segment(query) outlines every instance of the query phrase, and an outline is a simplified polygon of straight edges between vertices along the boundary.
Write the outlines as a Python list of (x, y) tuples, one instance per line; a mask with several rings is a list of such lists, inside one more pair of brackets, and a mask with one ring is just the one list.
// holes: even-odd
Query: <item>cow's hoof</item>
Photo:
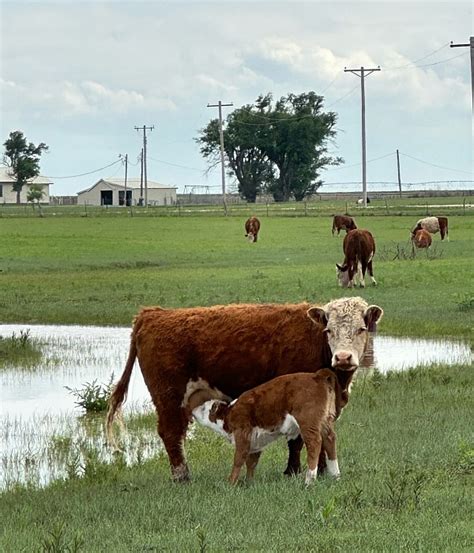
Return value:
[(191, 479), (189, 470), (187, 466), (183, 464), (184, 465), (179, 465), (175, 467), (172, 467), (172, 477), (173, 481), (179, 483), (183, 483), (190, 482)]
[(301, 466), (292, 466), (288, 465), (283, 474), (287, 476), (294, 476), (298, 475), (301, 471)]

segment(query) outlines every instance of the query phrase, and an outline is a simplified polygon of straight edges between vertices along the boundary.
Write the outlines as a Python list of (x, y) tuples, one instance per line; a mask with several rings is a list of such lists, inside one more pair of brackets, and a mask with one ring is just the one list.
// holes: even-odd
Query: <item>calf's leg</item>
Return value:
[(254, 453), (250, 453), (247, 458), (246, 463), (247, 470), (246, 477), (247, 480), (251, 480), (253, 478), (255, 469), (258, 463), (260, 456), (261, 452), (256, 452)]
[(322, 440), (322, 446), (325, 453), (327, 457), (327, 471), (329, 475), (335, 478), (340, 478), (340, 472), (338, 464), (336, 448), (336, 434), (331, 426), (327, 431), (323, 433)]
[(308, 426), (300, 424), (298, 420), (301, 429), (301, 433), (307, 452), (307, 464), (308, 466), (305, 478), (305, 482), (308, 486), (312, 481), (316, 479), (318, 470), (318, 460), (321, 452), (322, 444), (322, 439), (320, 429), (314, 426)]
[(235, 445), (234, 462), (231, 474), (229, 478), (229, 482), (233, 485), (237, 483), (240, 473), (242, 467), (247, 460), (249, 454), (250, 446), (250, 440), (248, 434), (241, 430), (238, 430), (234, 432)]

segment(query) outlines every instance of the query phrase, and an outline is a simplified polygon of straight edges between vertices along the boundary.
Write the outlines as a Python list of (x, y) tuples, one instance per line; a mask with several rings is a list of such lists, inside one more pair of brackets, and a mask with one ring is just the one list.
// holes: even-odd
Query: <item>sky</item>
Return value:
[(402, 182), (412, 188), (445, 188), (445, 183), (408, 185), (447, 180), (456, 188), (474, 188), (472, 173), (472, 122), (469, 48), (449, 48), (450, 42), (467, 43), (472, 32), (472, 2), (405, 1), (341, 2), (254, 1), (226, 2), (172, 1), (111, 1), (106, 2), (1, 0), (0, 7), (0, 137), (3, 143), (12, 130), (22, 130), (29, 141), (47, 143), (50, 151), (41, 158), (41, 174), (52, 178), (52, 195), (73, 195), (105, 177), (123, 178), (124, 170), (118, 154), (129, 154), (129, 177), (140, 177), (138, 158), (142, 145), (142, 135), (134, 126), (155, 126), (148, 134), (148, 179), (183, 190), (193, 186), (208, 186), (210, 192), (219, 193), (221, 182), (219, 167), (207, 173), (207, 166), (194, 139), (218, 112), (207, 103), (233, 103), (234, 108), (251, 103), (261, 94), (272, 93), (274, 98), (312, 90), (325, 97), (325, 109), (338, 113), (337, 134), (330, 153), (344, 158), (345, 165), (322, 172), (323, 191), (358, 189), (361, 178), (361, 113), (360, 78), (343, 68), (382, 67), (366, 79), (367, 177), (369, 189), (396, 189), (397, 180), (396, 149), (400, 151)]

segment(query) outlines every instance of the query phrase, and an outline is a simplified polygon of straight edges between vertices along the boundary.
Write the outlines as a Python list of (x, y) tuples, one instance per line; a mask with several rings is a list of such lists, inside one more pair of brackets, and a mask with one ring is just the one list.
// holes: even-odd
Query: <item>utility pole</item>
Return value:
[(124, 185), (124, 205), (127, 206), (127, 185), (128, 165), (128, 154), (126, 154), (123, 157), (121, 153), (119, 157), (120, 157), (124, 163), (125, 168)]
[(402, 198), (401, 176), (400, 167), (399, 150), (398, 149), (396, 150), (397, 162), (398, 181), (399, 186), (399, 190), (400, 198)]
[(138, 130), (143, 130), (143, 146), (142, 157), (143, 171), (145, 191), (145, 206), (149, 205), (148, 204), (148, 200), (147, 195), (148, 191), (147, 184), (147, 163), (146, 150), (147, 142), (146, 131), (148, 130), (152, 131), (154, 128), (154, 126), (148, 126), (144, 125), (141, 127), (134, 126), (135, 130), (140, 131)]
[(144, 162), (143, 153), (143, 148), (141, 149), (140, 160), (141, 173), (140, 180), (140, 192), (139, 205), (143, 207), (143, 187), (144, 165), (143, 160)]
[(222, 113), (222, 107), (234, 106), (232, 103), (223, 104), (219, 99), (218, 104), (210, 104), (208, 103), (207, 107), (218, 107), (219, 115), (219, 124), (220, 146), (221, 168), (222, 191), (224, 211), (225, 215), (227, 215), (226, 191), (225, 182), (225, 176), (224, 153), (224, 138), (223, 134)]
[(361, 79), (361, 108), (362, 130), (362, 173), (363, 195), (363, 203), (364, 207), (367, 207), (367, 189), (366, 166), (366, 140), (365, 117), (365, 77), (376, 71), (381, 71), (380, 67), (367, 69), (362, 66), (358, 69), (350, 69), (344, 68), (344, 72), (350, 72), (352, 73)]
[(460, 47), (470, 47), (471, 74), (471, 106), (474, 113), (474, 38), (472, 35), (470, 38), (470, 43), (466, 43), (454, 44), (451, 40), (450, 48)]

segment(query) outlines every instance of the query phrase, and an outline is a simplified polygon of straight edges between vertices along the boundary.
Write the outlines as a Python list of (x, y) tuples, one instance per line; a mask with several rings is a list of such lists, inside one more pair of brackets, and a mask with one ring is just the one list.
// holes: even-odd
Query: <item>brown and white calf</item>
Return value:
[(336, 264), (338, 281), (340, 286), (345, 287), (353, 287), (356, 276), (361, 287), (365, 287), (365, 274), (367, 269), (374, 285), (378, 284), (373, 275), (372, 259), (375, 253), (375, 242), (371, 233), (368, 230), (356, 229), (349, 232), (345, 237), (343, 243), (343, 250), (345, 257), (342, 265)]
[(242, 466), (246, 463), (248, 480), (252, 478), (262, 450), (268, 445), (282, 436), (288, 441), (302, 436), (307, 452), (307, 469), (305, 481), (308, 485), (316, 478), (318, 470), (318, 460), (322, 449), (326, 455), (326, 468), (329, 474), (337, 479), (340, 475), (336, 452), (336, 436), (334, 430), (334, 423), (346, 402), (342, 398), (338, 381), (335, 372), (326, 368), (314, 373), (296, 373), (278, 377), (243, 393), (240, 397), (230, 403), (220, 398), (218, 390), (209, 388), (203, 380), (189, 383), (183, 404), (184, 408), (191, 412), (195, 420), (228, 439), (235, 447), (233, 468), (229, 479), (232, 484), (237, 483)]
[(418, 229), (412, 237), (412, 241), (413, 245), (420, 249), (425, 248), (429, 248), (432, 243), (432, 239), (431, 235), (428, 231), (423, 229)]
[(415, 226), (411, 232), (413, 237), (419, 229), (423, 229), (427, 231), (432, 234), (440, 232), (441, 240), (444, 240), (445, 236), (446, 236), (449, 242), (448, 229), (448, 217), (427, 217), (422, 219), (418, 220)]
[(247, 237), (250, 242), (257, 242), (259, 230), (260, 230), (260, 222), (258, 218), (253, 216), (246, 221), (245, 226), (245, 230), (246, 232), (245, 237)]
[(332, 232), (333, 237), (336, 229), (339, 236), (340, 230), (346, 230), (346, 233), (352, 230), (357, 229), (357, 225), (352, 217), (343, 215), (335, 215), (333, 219)]

